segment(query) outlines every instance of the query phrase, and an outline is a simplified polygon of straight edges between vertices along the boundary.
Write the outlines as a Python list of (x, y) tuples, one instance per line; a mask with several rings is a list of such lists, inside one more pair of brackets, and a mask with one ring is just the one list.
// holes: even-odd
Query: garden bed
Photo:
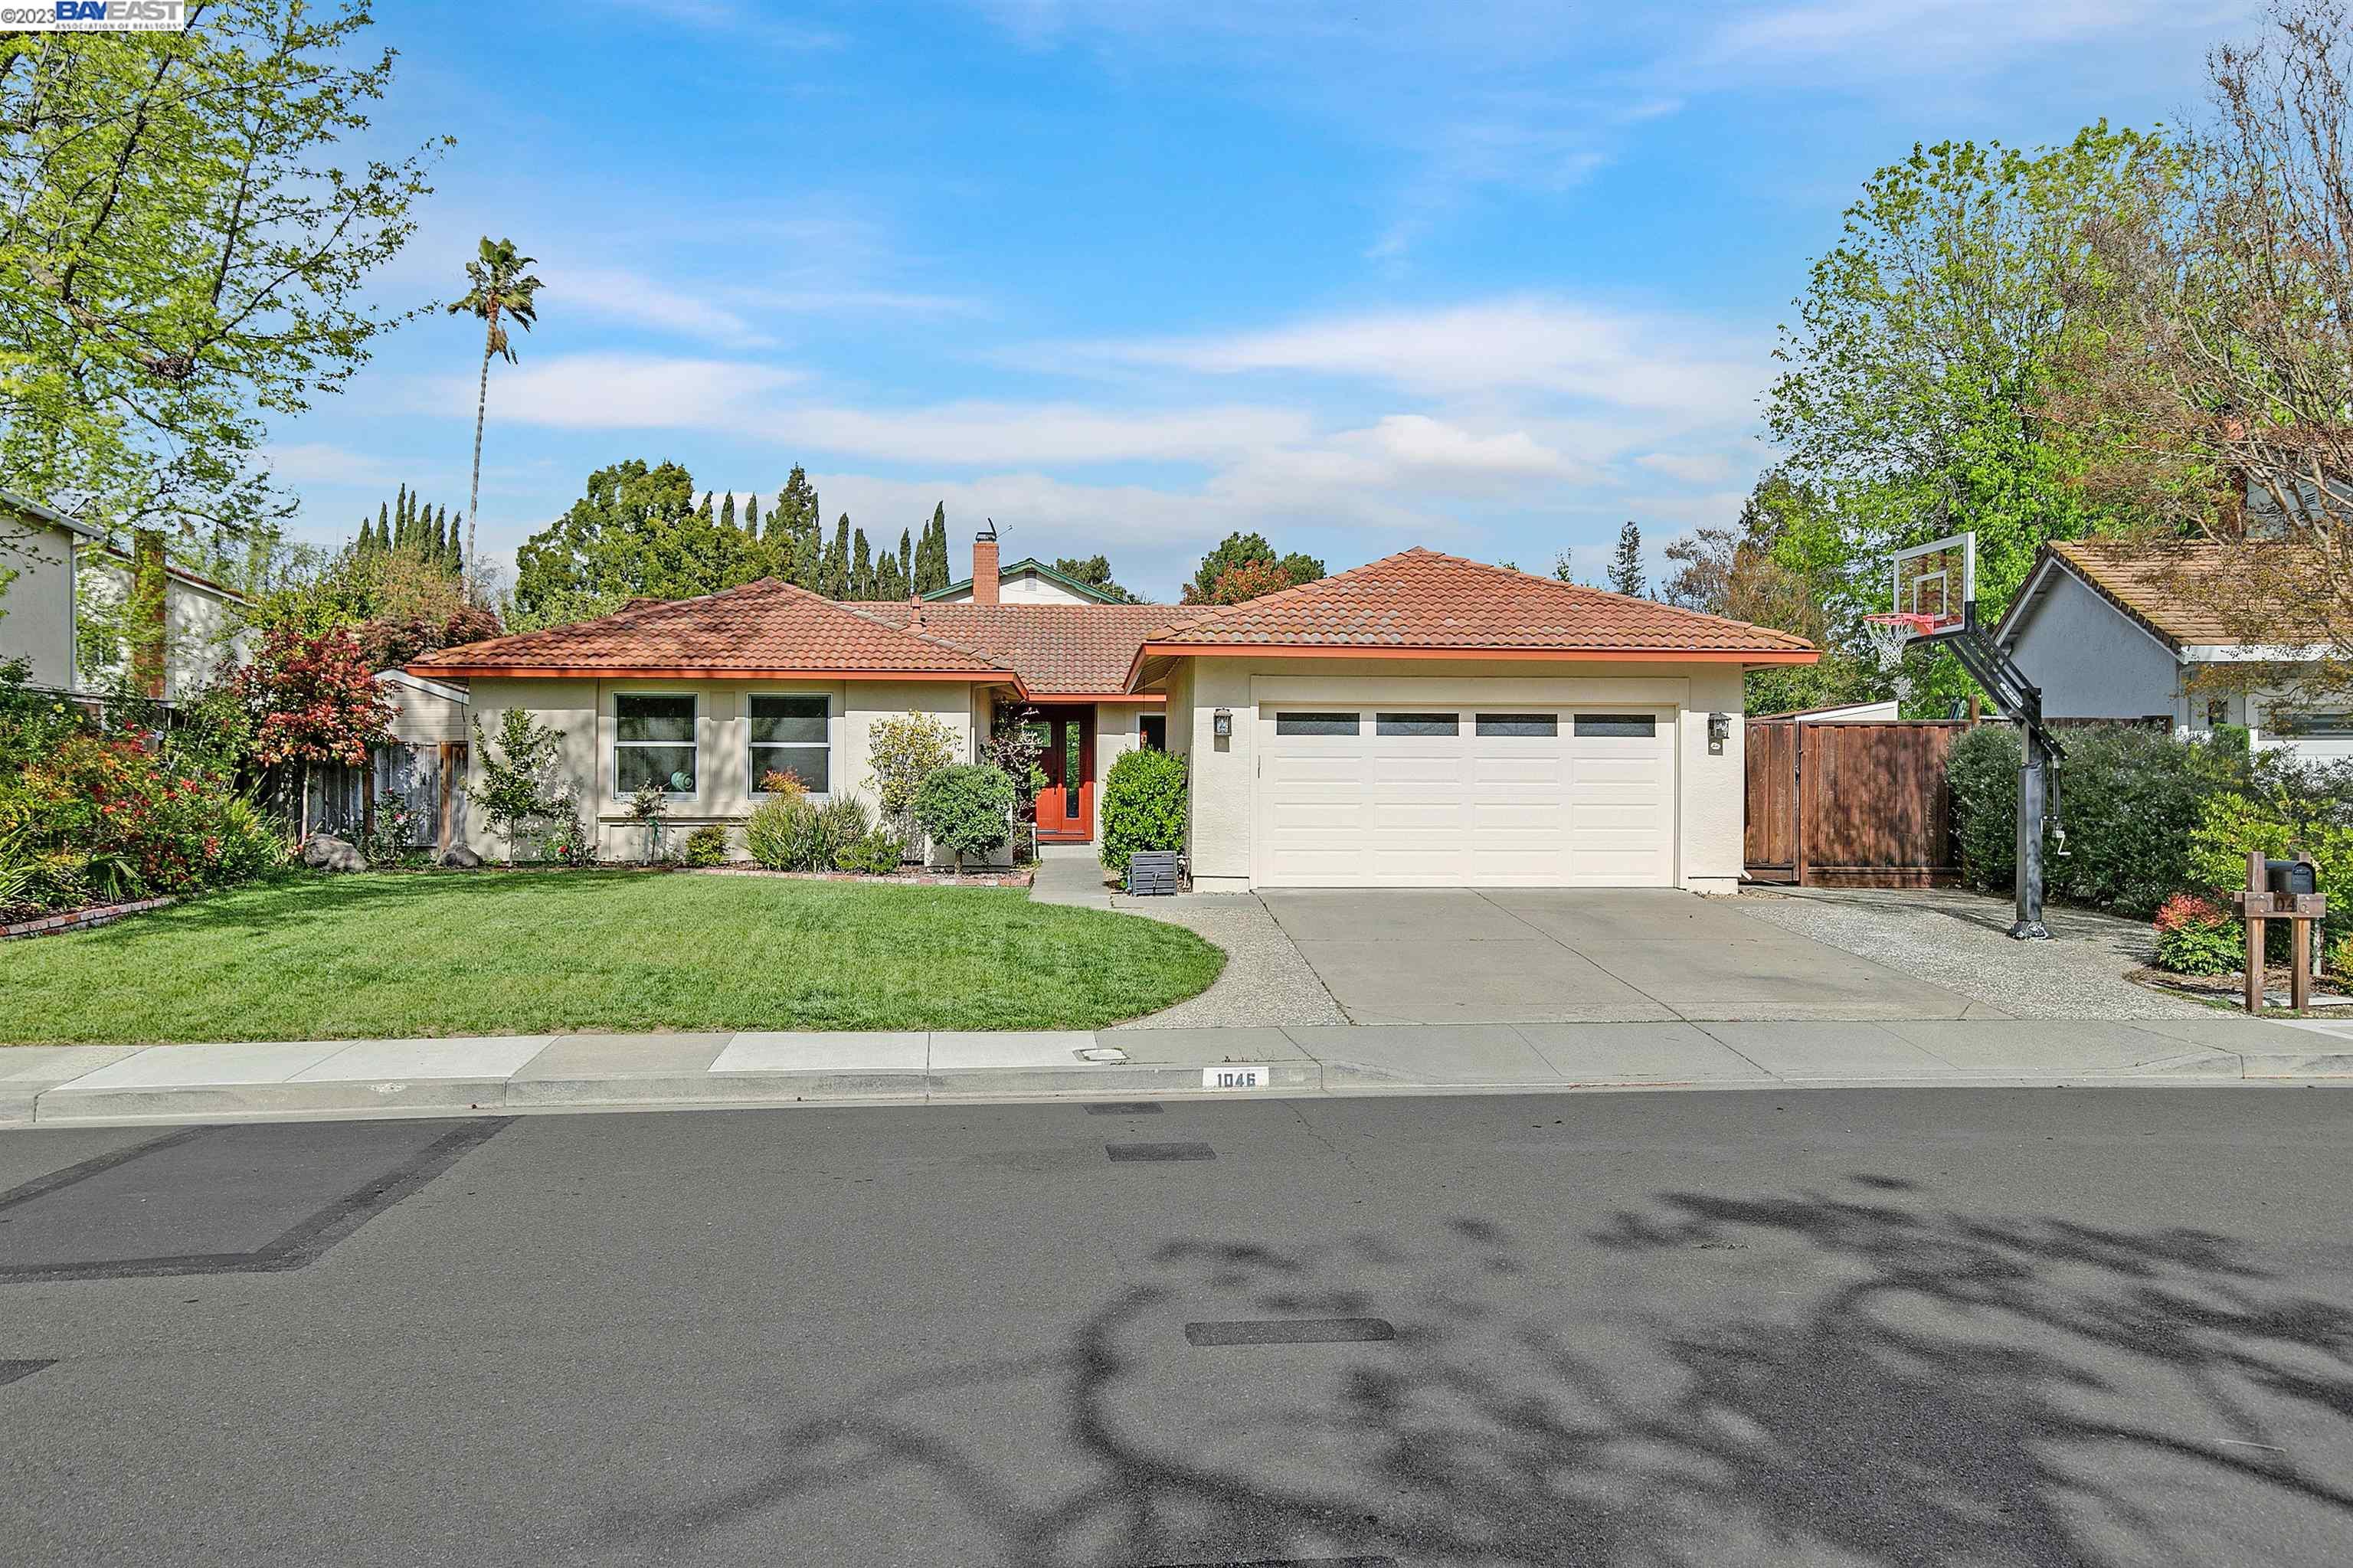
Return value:
[[(2238, 1005), (2244, 997), (2244, 970), (2211, 975), (2185, 975), (2147, 966), (2128, 971), (2126, 978), (2150, 989), (2206, 1001)], [(2325, 973), (2315, 978), (2311, 997), (2316, 1007), (2353, 1007), (2353, 993), (2345, 989), (2343, 977)], [(2276, 997), (2284, 1007), (2290, 982), (2289, 971), (2282, 965), (2266, 969), (2265, 997)]]
[(698, 874), (923, 887), (976, 887), (1026, 888), (1031, 885), (1036, 867), (995, 868), (961, 874), (928, 869), (882, 874), (834, 871), (778, 871), (753, 865), (731, 864), (722, 866), (677, 868)]

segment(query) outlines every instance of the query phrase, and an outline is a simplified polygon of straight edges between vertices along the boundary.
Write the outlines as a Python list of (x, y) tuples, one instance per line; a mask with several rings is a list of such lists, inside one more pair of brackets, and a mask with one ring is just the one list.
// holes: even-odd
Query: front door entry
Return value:
[(1038, 762), (1049, 781), (1037, 799), (1036, 834), (1040, 842), (1084, 842), (1091, 840), (1094, 797), (1094, 710), (1091, 706), (1079, 708), (1039, 708), (1033, 723), (1045, 745)]

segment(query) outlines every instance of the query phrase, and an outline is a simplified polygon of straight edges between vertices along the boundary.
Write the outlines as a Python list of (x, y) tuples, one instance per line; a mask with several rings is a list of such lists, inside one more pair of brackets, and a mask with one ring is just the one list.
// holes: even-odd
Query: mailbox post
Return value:
[(2291, 926), (2290, 1006), (2298, 1014), (2309, 1011), (2312, 972), (2313, 927), (2327, 916), (2327, 896), (2317, 891), (2314, 863), (2304, 855), (2292, 861), (2270, 862), (2260, 851), (2249, 853), (2249, 885), (2232, 899), (2245, 925), (2246, 939), (2244, 1006), (2251, 1015), (2263, 1012), (2267, 925), (2271, 919), (2285, 919)]

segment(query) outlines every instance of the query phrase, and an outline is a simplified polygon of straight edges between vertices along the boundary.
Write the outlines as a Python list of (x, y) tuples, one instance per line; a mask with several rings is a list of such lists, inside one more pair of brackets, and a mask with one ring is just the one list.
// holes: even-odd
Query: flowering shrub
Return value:
[(17, 914), (198, 891), (246, 879), (285, 862), (286, 845), (225, 774), (185, 758), (150, 754), (132, 740), (82, 731), (65, 734), (0, 782), (0, 909)]
[(2225, 974), (2240, 969), (2243, 960), (2243, 929), (2229, 913), (2207, 898), (2189, 894), (2175, 894), (2161, 904), (2154, 922), (2158, 968), (2174, 973), (2206, 976)]

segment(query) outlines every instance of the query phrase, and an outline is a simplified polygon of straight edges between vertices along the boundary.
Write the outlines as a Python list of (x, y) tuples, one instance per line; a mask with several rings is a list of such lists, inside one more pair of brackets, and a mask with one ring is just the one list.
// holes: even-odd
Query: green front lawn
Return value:
[(9, 1044), (183, 1042), (642, 1031), (1092, 1028), (1157, 1010), (1204, 990), (1221, 970), (1225, 955), (1186, 929), (1136, 916), (1031, 904), (1022, 889), (904, 887), (778, 879), (591, 871), (282, 877), (82, 933), (0, 944), (0, 1040)]

